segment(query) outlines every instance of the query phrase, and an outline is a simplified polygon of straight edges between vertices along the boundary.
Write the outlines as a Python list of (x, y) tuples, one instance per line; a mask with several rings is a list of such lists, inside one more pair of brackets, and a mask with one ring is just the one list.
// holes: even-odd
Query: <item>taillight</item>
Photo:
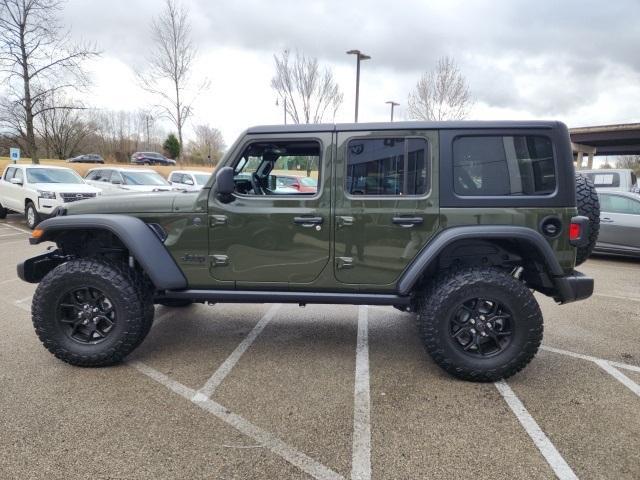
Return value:
[(578, 240), (580, 237), (580, 232), (581, 228), (579, 223), (572, 223), (569, 227), (569, 240)]
[(575, 241), (581, 238), (581, 225), (578, 223), (572, 223), (570, 224), (569, 233), (569, 238), (571, 241)]

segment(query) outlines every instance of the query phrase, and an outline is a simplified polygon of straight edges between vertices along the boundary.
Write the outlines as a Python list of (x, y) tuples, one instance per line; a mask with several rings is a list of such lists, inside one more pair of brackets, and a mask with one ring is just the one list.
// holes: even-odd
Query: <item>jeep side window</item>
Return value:
[(541, 136), (487, 136), (467, 136), (457, 137), (453, 143), (453, 154), (454, 192), (461, 196), (503, 196), (552, 195), (556, 188), (556, 175), (552, 144), (549, 138)]
[(384, 195), (413, 196), (426, 194), (429, 188), (427, 155), (428, 147), (426, 140), (421, 138), (397, 138), (354, 139), (349, 142), (347, 148), (347, 172), (345, 190), (352, 195)]
[(319, 179), (321, 151), (320, 144), (313, 140), (295, 140), (297, 141), (259, 142), (251, 143), (244, 150), (234, 167), (236, 190), (239, 194), (250, 195), (300, 195), (304, 196), (315, 195), (314, 191), (307, 191), (303, 192), (278, 180), (278, 176), (293, 176), (297, 177)]

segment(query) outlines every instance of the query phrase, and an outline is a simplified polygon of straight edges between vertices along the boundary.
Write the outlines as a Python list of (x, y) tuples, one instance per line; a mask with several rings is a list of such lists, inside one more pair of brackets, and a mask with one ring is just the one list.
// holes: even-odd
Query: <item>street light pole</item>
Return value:
[(399, 103), (392, 101), (387, 101), (384, 103), (389, 104), (390, 104), (391, 109), (390, 110), (390, 121), (393, 122), (394, 114), (394, 108), (395, 106), (399, 106)]
[(353, 49), (355, 50), (350, 50), (345, 53), (350, 54), (355, 54), (357, 59), (356, 80), (355, 107), (355, 123), (359, 122), (358, 121), (359, 97), (360, 68), (360, 62), (363, 60), (367, 60), (371, 58), (370, 56), (363, 53), (359, 50)]

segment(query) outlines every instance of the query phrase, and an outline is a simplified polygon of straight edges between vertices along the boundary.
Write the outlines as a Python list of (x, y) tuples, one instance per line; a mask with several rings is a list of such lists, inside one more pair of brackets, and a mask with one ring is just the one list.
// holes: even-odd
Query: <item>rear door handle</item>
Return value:
[(608, 217), (601, 218), (601, 223), (614, 223), (614, 220)]
[(410, 217), (398, 216), (392, 218), (392, 223), (400, 226), (404, 228), (410, 228), (414, 226), (423, 224), (424, 220), (422, 217)]
[(323, 217), (319, 216), (309, 217), (301, 216), (303, 217), (294, 217), (293, 222), (296, 224), (306, 228), (310, 228), (323, 223)]

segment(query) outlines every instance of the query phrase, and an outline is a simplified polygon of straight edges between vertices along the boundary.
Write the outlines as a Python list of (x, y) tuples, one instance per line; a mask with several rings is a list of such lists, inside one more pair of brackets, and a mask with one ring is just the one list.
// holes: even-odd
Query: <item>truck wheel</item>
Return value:
[(418, 302), (418, 320), (423, 342), (429, 354), (440, 367), (452, 375), (464, 380), (483, 382), (494, 381), (512, 376), (526, 366), (535, 355), (542, 340), (543, 320), (539, 305), (526, 285), (509, 274), (496, 268), (479, 268), (475, 267), (448, 272), (432, 282)]
[(0, 219), (2, 219), (6, 218), (8, 211), (7, 213), (7, 209), (2, 206), (2, 204), (0, 204)]
[(33, 203), (29, 201), (26, 205), (25, 213), (25, 217), (27, 225), (30, 229), (34, 229), (39, 224), (41, 220), (39, 215)]
[(575, 176), (576, 186), (576, 202), (579, 215), (584, 216), (589, 218), (590, 232), (588, 245), (577, 248), (576, 259), (576, 265), (583, 264), (591, 254), (596, 244), (600, 226), (600, 208), (599, 199), (593, 182), (589, 178), (577, 172)]
[(148, 332), (153, 317), (150, 313), (151, 298), (134, 278), (108, 262), (93, 258), (86, 258), (69, 261), (57, 267), (46, 275), (40, 283), (33, 298), (32, 309), (32, 318), (36, 333), (46, 348), (58, 358), (73, 365), (88, 367), (94, 367), (111, 365), (119, 362), (141, 343)]

